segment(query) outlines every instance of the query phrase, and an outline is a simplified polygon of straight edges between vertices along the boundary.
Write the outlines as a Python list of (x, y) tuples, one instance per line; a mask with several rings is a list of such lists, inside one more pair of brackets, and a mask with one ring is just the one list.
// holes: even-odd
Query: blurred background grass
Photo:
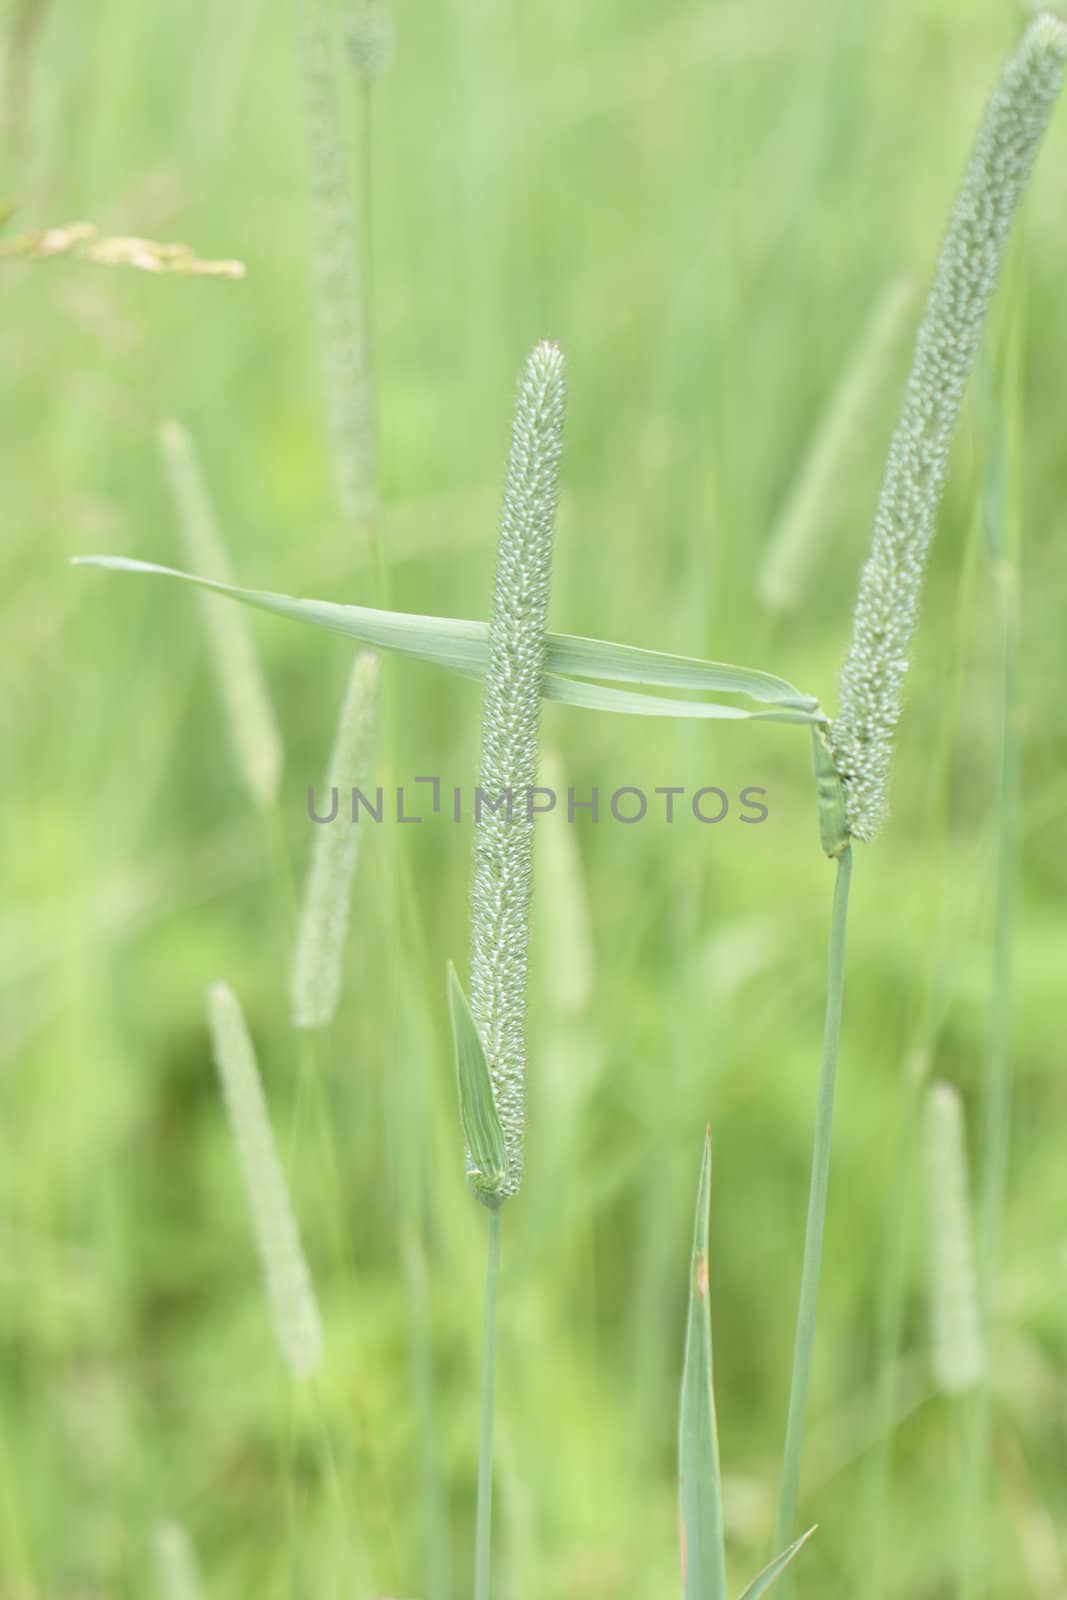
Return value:
[[(246, 261), (244, 283), (152, 278), (71, 261), (3, 267), (4, 908), (0, 914), (0, 1595), (91, 1600), (153, 1593), (152, 1529), (168, 1515), (190, 1527), (214, 1596), (392, 1594), (439, 1600), (466, 1590), (472, 1514), (482, 1225), (464, 1188), (443, 1002), (445, 957), (465, 960), (469, 833), (444, 821), (368, 836), (357, 884), (343, 1009), (322, 1054), (340, 1188), (325, 1181), (318, 1121), (302, 1112), (284, 989), (293, 922), (268, 838), (236, 784), (196, 608), (185, 592), (68, 569), (68, 556), (101, 549), (172, 562), (179, 548), (154, 441), (159, 419), (177, 415), (194, 433), (241, 582), (336, 599), (372, 598), (371, 561), (335, 513), (318, 384), (294, 16), (261, 0), (159, 7), (104, 0), (88, 10), (8, 0), (7, 43), (38, 12), (41, 26), (7, 78), (6, 112), (25, 89), (22, 156), (10, 121), (1, 188), (24, 228), (79, 218)], [(755, 599), (765, 538), (872, 304), (901, 270), (925, 282), (980, 108), (1022, 19), (994, 3), (686, 0), (418, 7), (400, 0), (396, 65), (373, 93), (375, 344), (386, 546), (394, 604), (413, 610), (485, 616), (514, 375), (534, 338), (561, 341), (572, 378), (553, 625), (778, 670), (830, 704), (902, 371), (886, 372), (879, 415), (837, 491), (815, 587), (798, 615), (774, 622)], [(597, 962), (593, 1003), (577, 1022), (556, 1015), (543, 946), (534, 974), (529, 1180), (509, 1219), (499, 1364), (500, 1600), (662, 1596), (677, 1585), (673, 1441), (691, 1207), (705, 1120), (714, 1122), (713, 1315), (732, 1569), (738, 1587), (767, 1553), (799, 1271), (831, 875), (819, 852), (803, 731), (629, 722), (549, 706), (544, 728), (577, 786), (765, 786), (766, 824), (579, 826)], [(953, 459), (897, 768), (893, 827), (858, 860), (836, 1149), (803, 1516), (821, 1526), (797, 1573), (801, 1596), (860, 1593), (873, 1490), (877, 1300), (891, 1236), (910, 1240), (895, 1414), (892, 1532), (869, 1593), (933, 1600), (952, 1591), (957, 1440), (951, 1412), (929, 1392), (922, 1232), (907, 1116), (909, 1075), (938, 1013), (932, 1063), (975, 1106), (986, 1020), (995, 755), (995, 599), (974, 533), (983, 454), (973, 407)], [(1026, 307), (1023, 388), (1025, 833), (1017, 972), (1012, 1183), (994, 1350), (997, 1497), (990, 1528), (994, 1596), (1065, 1594), (1067, 1255), (1063, 1216), (1064, 738), (1060, 708), (1067, 455), (1063, 452), (1067, 118), (1061, 107), (1039, 166), (1015, 263)], [(256, 1035), (324, 1304), (329, 1354), (319, 1399), (294, 1408), (277, 1367), (205, 1040), (203, 987), (217, 976), (234, 983)], [(350, 656), (342, 641), (259, 618), (253, 623), (288, 743), (282, 818), (298, 870), (308, 845), (305, 789), (320, 780)], [(391, 783), (429, 772), (471, 783), (479, 724), (477, 688), (391, 660)], [(392, 848), (414, 884), (403, 928), (386, 912)]]

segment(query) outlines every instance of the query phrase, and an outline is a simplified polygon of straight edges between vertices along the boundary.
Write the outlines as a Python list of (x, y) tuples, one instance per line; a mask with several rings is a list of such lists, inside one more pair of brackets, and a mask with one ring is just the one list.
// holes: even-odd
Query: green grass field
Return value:
[[(469, 822), (367, 827), (355, 887), (341, 1010), (313, 1059), (287, 1020), (295, 897), (312, 835), (305, 794), (322, 779), (352, 650), (344, 640), (264, 616), (251, 621), (286, 743), (279, 827), (255, 814), (238, 783), (195, 597), (179, 587), (70, 567), (94, 550), (185, 565), (156, 444), (159, 421), (178, 417), (195, 438), (239, 583), (373, 605), (381, 589), (369, 545), (336, 510), (321, 396), (295, 6), (7, 3), (0, 200), (18, 207), (4, 234), (80, 219), (247, 263), (243, 281), (186, 279), (75, 260), (1, 263), (5, 891), (0, 935), (0, 1598), (98, 1600), (161, 1595), (153, 1542), (163, 1520), (189, 1529), (210, 1597), (445, 1600), (470, 1593), (484, 1228), (463, 1179), (444, 974), (468, 959)], [(399, 4), (394, 66), (350, 112), (354, 186), (371, 185), (374, 373), (389, 601), (409, 611), (486, 618), (515, 377), (536, 338), (561, 342), (570, 386), (551, 626), (780, 672), (831, 706), (917, 309), (878, 382), (825, 514), (811, 590), (794, 613), (773, 617), (757, 593), (766, 540), (876, 301), (902, 272), (924, 291), (981, 107), (1025, 19), (990, 3), (700, 0)], [(509, 1212), (498, 1345), (495, 1600), (657, 1600), (678, 1590), (675, 1439), (693, 1203), (705, 1124), (713, 1128), (711, 1299), (731, 1585), (736, 1593), (770, 1554), (803, 1234), (833, 871), (820, 853), (804, 729), (613, 718), (550, 704), (542, 728), (576, 789), (764, 787), (768, 820), (576, 825), (595, 956), (593, 995), (577, 1016), (559, 1005), (559, 885), (535, 898), (527, 1180)], [(975, 1151), (989, 1024), (997, 775), (997, 604), (981, 527), (997, 440), (976, 385), (951, 462), (895, 766), (891, 827), (857, 852), (832, 1183), (801, 1517), (820, 1529), (795, 1567), (800, 1600), (949, 1600), (971, 1526), (961, 1505), (961, 1408), (935, 1391), (930, 1362), (926, 1234), (914, 1084), (925, 1071), (959, 1086)], [(1067, 747), (1061, 704), (1067, 517), (1067, 108), (1060, 106), (1039, 161), (990, 331), (986, 380), (1018, 341), (1009, 415), (1023, 575), (1021, 710), (1023, 805), (1013, 995), (1010, 1184), (990, 1338), (994, 1485), (981, 1521), (981, 1600), (1058, 1600), (1067, 1590), (1067, 1231), (1064, 1214)], [(327, 1361), (311, 1393), (294, 1393), (273, 1343), (209, 1049), (203, 992), (221, 977), (239, 992), (255, 1039), (323, 1308)], [(480, 690), (425, 665), (384, 660), (388, 719), (377, 780), (388, 790), (426, 773), (470, 790), (477, 770)], [(898, 1340), (884, 1334), (897, 1276), (903, 1285)]]

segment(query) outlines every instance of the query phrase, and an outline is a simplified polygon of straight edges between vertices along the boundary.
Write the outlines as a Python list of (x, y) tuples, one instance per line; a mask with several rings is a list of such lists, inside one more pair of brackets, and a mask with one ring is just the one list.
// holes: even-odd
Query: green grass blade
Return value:
[[(814, 698), (802, 694), (784, 679), (753, 669), (650, 651), (623, 644), (552, 633), (546, 635), (546, 698), (588, 708), (644, 715), (739, 719), (758, 717), (764, 720), (807, 723), (825, 722)], [(77, 558), (75, 564), (177, 578), (260, 609), (479, 678), (486, 667), (488, 628), (483, 622), (399, 613), (240, 588), (162, 566), (123, 557), (91, 556)], [(572, 681), (584, 678), (697, 691), (739, 694), (782, 709), (760, 713), (715, 703), (658, 699)]]
[(725, 1600), (726, 1586), (719, 1457), (714, 1399), (709, 1290), (709, 1231), (711, 1160), (710, 1127), (707, 1132), (698, 1188), (691, 1265), (687, 1327), (682, 1380), (679, 1433), (680, 1514), (684, 1600)]
[(450, 962), (448, 968), (449, 1003), (455, 1056), (461, 1120), (467, 1150), (469, 1183), (477, 1198), (491, 1209), (498, 1208), (508, 1175), (508, 1159), (504, 1135), (496, 1108), (485, 1052), (465, 992)]
[(794, 1558), (816, 1530), (813, 1525), (761, 1571), (741, 1595), (741, 1600), (757, 1600), (764, 1595)]
[(572, 706), (618, 714), (692, 719), (755, 720), (783, 723), (816, 724), (822, 720), (818, 713), (800, 708), (783, 707), (777, 710), (755, 711), (715, 701), (691, 700), (651, 695), (556, 674), (547, 673), (542, 682), (542, 698)]

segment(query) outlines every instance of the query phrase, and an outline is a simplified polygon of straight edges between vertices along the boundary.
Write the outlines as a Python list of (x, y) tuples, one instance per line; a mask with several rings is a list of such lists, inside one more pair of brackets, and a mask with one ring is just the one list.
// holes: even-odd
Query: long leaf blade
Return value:
[[(174, 578), (224, 595), (250, 606), (320, 627), (475, 677), (485, 674), (488, 628), (483, 622), (382, 611), (360, 606), (305, 599), (229, 585), (156, 564), (123, 557), (87, 556), (76, 558), (74, 564)], [(696, 691), (736, 694), (803, 715), (764, 714), (769, 720), (826, 721), (814, 700), (780, 677), (754, 669), (651, 651), (619, 643), (551, 633), (546, 635), (546, 670), (549, 675)], [(640, 710), (645, 715), (718, 716), (697, 703), (671, 701), (671, 705), (694, 705), (693, 711)], [(573, 704), (594, 705), (594, 699), (568, 692), (546, 695)], [(725, 715), (736, 717), (750, 715), (733, 707)], [(623, 709), (601, 702), (597, 709)]]
[(688, 1315), (682, 1379), (679, 1431), (680, 1512), (684, 1600), (725, 1600), (726, 1587), (720, 1468), (714, 1397), (709, 1291), (709, 1227), (711, 1167), (711, 1136), (708, 1128), (698, 1188), (691, 1262)]
[(759, 1600), (789, 1565), (816, 1530), (813, 1525), (761, 1571), (741, 1595), (741, 1600)]
[(449, 1005), (453, 1036), (461, 1121), (468, 1154), (468, 1180), (477, 1197), (492, 1210), (499, 1206), (508, 1175), (508, 1157), (504, 1135), (496, 1108), (489, 1069), (482, 1042), (465, 993), (453, 966), (448, 964)]

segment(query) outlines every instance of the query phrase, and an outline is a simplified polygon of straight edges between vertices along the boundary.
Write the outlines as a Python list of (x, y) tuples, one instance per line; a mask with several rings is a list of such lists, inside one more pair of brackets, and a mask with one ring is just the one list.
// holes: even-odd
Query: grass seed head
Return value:
[(516, 1192), (521, 1178), (524, 1117), (525, 1025), (534, 823), (526, 805), (526, 791), (535, 785), (551, 557), (562, 446), (565, 391), (563, 356), (555, 344), (541, 343), (530, 354), (518, 391), (500, 527), (484, 701), (479, 788), (485, 799), (476, 822), (472, 920), (471, 1007), (482, 1038), (508, 1154), (506, 1196)]
[(928, 549), (946, 474), (949, 449), (1000, 267), (1009, 230), (1060, 88), (1067, 54), (1067, 26), (1048, 14), (1037, 18), (1006, 65), (984, 115), (950, 221), (917, 342), (902, 409), (891, 444), (875, 520), (871, 552), (862, 573), (851, 642), (841, 675), (839, 714), (832, 735), (835, 762), (844, 783), (849, 829), (860, 840), (874, 837), (887, 815), (890, 764)]

